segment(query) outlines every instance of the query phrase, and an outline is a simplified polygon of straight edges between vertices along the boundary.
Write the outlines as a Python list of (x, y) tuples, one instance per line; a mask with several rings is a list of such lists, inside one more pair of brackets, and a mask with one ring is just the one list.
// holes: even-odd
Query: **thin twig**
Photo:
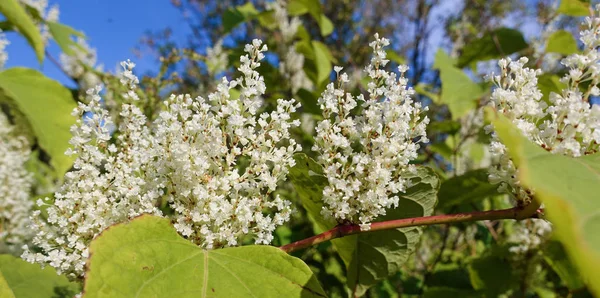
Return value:
[(407, 227), (466, 222), (485, 220), (514, 219), (537, 218), (542, 211), (535, 208), (532, 212), (530, 206), (516, 207), (507, 209), (488, 211), (481, 211), (453, 214), (440, 215), (401, 219), (372, 223), (369, 231), (361, 231), (360, 226), (355, 224), (339, 225), (327, 231), (315, 236), (294, 242), (280, 247), (284, 251), (289, 253), (334, 239), (344, 237), (349, 235), (387, 230)]

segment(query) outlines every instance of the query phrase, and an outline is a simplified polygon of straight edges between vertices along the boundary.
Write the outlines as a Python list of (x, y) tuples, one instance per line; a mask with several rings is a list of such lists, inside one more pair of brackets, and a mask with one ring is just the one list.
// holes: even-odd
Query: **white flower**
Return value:
[[(490, 104), (512, 121), (527, 138), (551, 153), (577, 157), (598, 152), (600, 148), (600, 107), (589, 104), (589, 95), (599, 92), (596, 86), (600, 81), (600, 71), (598, 67), (600, 56), (597, 48), (600, 43), (600, 34), (597, 29), (600, 25), (600, 19), (596, 11), (593, 17), (586, 18), (587, 29), (581, 32), (581, 40), (585, 46), (584, 51), (580, 54), (574, 54), (561, 61), (569, 70), (561, 80), (567, 85), (559, 94), (551, 93), (549, 97), (550, 106), (541, 100), (541, 93), (537, 86), (537, 76), (542, 72), (525, 67), (527, 59), (523, 58), (513, 62), (510, 58), (500, 60), (501, 75), (491, 77), (497, 88), (493, 91)], [(499, 190), (512, 195), (519, 204), (527, 204), (531, 199), (534, 191), (523, 188), (518, 180), (518, 171), (508, 156), (505, 148), (498, 145), (499, 139), (493, 134), (491, 153), (495, 156), (496, 164), (490, 169), (490, 181), (500, 183)], [(580, 84), (586, 81), (591, 81), (590, 87), (585, 92)], [(600, 5), (595, 9), (600, 10)]]
[(0, 69), (1, 71), (4, 67), (8, 58), (8, 54), (6, 50), (6, 48), (10, 43), (6, 38), (6, 37), (2, 30), (0, 30)]
[[(414, 166), (409, 165), (409, 161), (416, 158), (420, 142), (427, 142), (425, 129), (429, 119), (421, 115), (426, 109), (422, 109), (420, 103), (414, 102), (410, 97), (415, 93), (412, 88), (407, 87), (407, 80), (402, 71), (400, 76), (382, 69), (388, 61), (383, 47), (389, 44), (388, 40), (375, 35), (376, 40), (370, 44), (375, 54), (366, 70), (371, 80), (368, 85), (368, 100), (362, 95), (354, 96), (343, 89), (348, 80), (347, 74), (338, 75), (337, 87), (333, 82), (328, 85), (318, 101), (323, 111), (324, 120), (317, 123), (315, 143), (312, 149), (320, 154), (318, 161), (323, 167), (329, 184), (323, 191), (323, 215), (335, 218), (340, 223), (348, 222), (362, 225), (361, 229), (368, 230), (372, 221), (377, 217), (385, 214), (387, 208), (397, 207), (399, 198), (397, 194), (405, 191), (408, 183), (404, 177), (405, 174), (414, 170)], [(357, 106), (362, 101), (362, 114), (352, 117), (352, 112)], [(406, 70), (405, 65), (401, 70)]]
[[(36, 217), (37, 235), (33, 242), (42, 249), (41, 253), (24, 252), (23, 257), (29, 261), (50, 265), (74, 278), (81, 277), (88, 254), (87, 248), (91, 240), (110, 225), (126, 221), (142, 213), (163, 214), (156, 206), (165, 206), (174, 213), (171, 217), (177, 232), (206, 249), (240, 245), (245, 235), (253, 235), (256, 244), (268, 244), (273, 238), (274, 229), (288, 220), (291, 212), (291, 204), (273, 194), (278, 183), (286, 179), (288, 169), (294, 165), (293, 154), (302, 149), (290, 136), (289, 129), (300, 125), (289, 116), (300, 106), (293, 100), (279, 99), (277, 107), (269, 113), (259, 114), (261, 99), (266, 90), (264, 79), (257, 71), (266, 48), (258, 39), (246, 48), (248, 54), (240, 57), (242, 77), (231, 81), (223, 78), (216, 91), (205, 98), (186, 95), (173, 95), (164, 102), (164, 109), (151, 124), (138, 107), (127, 104), (122, 105), (120, 116), (123, 120), (120, 124), (116, 136), (110, 136), (110, 128), (114, 124), (107, 111), (102, 107), (99, 87), (88, 91), (89, 104), (80, 104), (74, 112), (75, 116), (82, 117), (72, 129), (71, 153), (77, 154), (73, 172), (67, 173), (61, 190), (56, 192), (54, 205), (48, 208), (48, 223)], [(125, 70), (121, 82), (132, 92), (138, 79), (132, 73), (133, 63), (128, 61), (123, 63)], [(240, 87), (240, 98), (231, 98), (230, 89)]]
[(77, 37), (77, 46), (72, 46), (73, 55), (68, 55), (63, 52), (60, 53), (59, 58), (62, 68), (69, 76), (77, 80), (82, 90), (87, 90), (93, 88), (101, 83), (100, 78), (91, 70), (94, 69), (97, 71), (102, 71), (102, 65), (97, 65), (97, 51), (88, 44), (84, 38)]
[(33, 204), (30, 197), (32, 191), (33, 177), (26, 169), (26, 163), (30, 156), (30, 152), (29, 145), (26, 138), (21, 136), (15, 136), (13, 127), (4, 114), (0, 111), (0, 242), (4, 243), (8, 249), (14, 252), (18, 252), (24, 244), (27, 244), (33, 236), (33, 232), (29, 228), (30, 222), (29, 217)]
[[(48, 0), (18, 0), (22, 5), (26, 5), (36, 10), (36, 13), (45, 21), (58, 22), (60, 13), (58, 4), (53, 5), (48, 9)], [(48, 25), (43, 22), (39, 22), (38, 24), (45, 46), (52, 37), (49, 31)]]
[(520, 255), (524, 255), (529, 251), (537, 248), (548, 238), (552, 231), (552, 225), (547, 221), (543, 219), (529, 219), (515, 223), (514, 230), (507, 240), (510, 243), (515, 244), (509, 248), (510, 252)]
[(227, 53), (223, 49), (223, 40), (219, 39), (211, 48), (207, 48), (206, 58), (206, 62), (208, 73), (213, 75), (226, 70), (228, 63), (228, 57)]

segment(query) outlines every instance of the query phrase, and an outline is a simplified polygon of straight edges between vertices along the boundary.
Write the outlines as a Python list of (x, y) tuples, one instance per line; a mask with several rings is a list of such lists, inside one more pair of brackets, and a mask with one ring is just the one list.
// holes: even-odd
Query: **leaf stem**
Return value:
[(538, 218), (544, 211), (536, 208), (533, 212), (529, 212), (530, 205), (522, 207), (516, 207), (507, 209), (487, 211), (480, 211), (452, 214), (437, 215), (431, 216), (408, 218), (372, 223), (369, 231), (361, 231), (359, 225), (351, 224), (339, 225), (327, 231), (315, 236), (294, 242), (280, 247), (284, 252), (289, 253), (331, 240), (355, 234), (373, 232), (408, 227), (433, 225), (488, 220), (513, 219)]

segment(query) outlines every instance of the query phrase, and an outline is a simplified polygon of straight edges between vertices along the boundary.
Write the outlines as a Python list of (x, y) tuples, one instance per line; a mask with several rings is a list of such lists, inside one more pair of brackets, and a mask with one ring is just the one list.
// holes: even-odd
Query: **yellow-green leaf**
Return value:
[(576, 41), (572, 34), (567, 31), (563, 30), (558, 30), (551, 35), (548, 40), (546, 48), (546, 52), (552, 52), (561, 54), (565, 55), (569, 55), (578, 52), (577, 42)]
[(145, 215), (126, 223), (114, 226), (105, 231), (90, 244), (90, 258), (85, 278), (84, 297), (109, 297), (113, 298), (126, 297), (311, 297), (327, 297), (308, 266), (298, 259), (273, 246), (249, 246), (210, 250), (204, 250), (178, 235), (168, 219)]
[(44, 57), (44, 43), (42, 37), (38, 28), (17, 0), (0, 0), (0, 13), (2, 13), (8, 22), (18, 29), (20, 33), (24, 36), (35, 51), (38, 61), (42, 64)]
[(320, 28), (320, 32), (322, 36), (327, 36), (332, 33), (334, 28), (333, 24), (329, 18), (326, 15), (322, 14), (321, 14), (319, 20), (318, 18), (318, 23)]
[(600, 192), (600, 154), (591, 155), (574, 158), (550, 153), (523, 137), (510, 121), (503, 117), (500, 117), (493, 122), (499, 136), (508, 149), (519, 170), (519, 178), (522, 183), (535, 191), (535, 198), (543, 203), (548, 217), (553, 224), (555, 234), (565, 247), (568, 254), (578, 268), (585, 282), (596, 295), (600, 295), (600, 232), (600, 202), (597, 197)]
[(586, 16), (590, 14), (590, 8), (589, 4), (583, 1), (577, 0), (561, 0), (561, 2), (557, 12), (572, 16)]
[(319, 84), (324, 81), (328, 80), (332, 70), (332, 56), (329, 50), (326, 45), (318, 41), (311, 41), (315, 57), (314, 61), (316, 65), (317, 73), (317, 81)]
[(70, 91), (59, 83), (32, 69), (16, 67), (0, 71), (0, 96), (13, 102), (27, 119), (35, 134), (41, 148), (49, 154), (51, 158), (50, 162), (60, 177), (72, 166), (73, 158), (63, 154), (69, 146), (69, 141), (71, 137), (70, 128), (75, 122), (75, 118), (70, 115), (72, 111), (76, 106)]
[(41, 297), (71, 297), (80, 292), (80, 288), (78, 284), (70, 282), (65, 276), (57, 275), (56, 271), (51, 267), (41, 268), (39, 264), (32, 264), (10, 255), (0, 255), (0, 297), (13, 297), (18, 298)]
[(442, 89), (439, 102), (447, 105), (452, 115), (452, 119), (457, 119), (461, 117), (471, 110), (477, 107), (479, 98), (485, 94), (486, 90), (481, 87), (470, 79), (462, 70), (454, 66), (453, 61), (441, 48), (436, 54), (434, 68), (439, 69), (442, 83)]
[(48, 28), (54, 39), (64, 53), (68, 55), (74, 55), (74, 47), (78, 47), (78, 44), (71, 39), (71, 36), (85, 37), (83, 33), (74, 29), (71, 27), (60, 23), (54, 22), (47, 22)]

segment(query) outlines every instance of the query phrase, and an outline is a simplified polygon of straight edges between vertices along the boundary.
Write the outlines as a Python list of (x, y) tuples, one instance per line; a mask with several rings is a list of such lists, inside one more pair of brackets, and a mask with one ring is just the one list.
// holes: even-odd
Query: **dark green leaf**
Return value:
[(528, 46), (521, 32), (517, 30), (508, 28), (500, 28), (485, 34), (480, 38), (468, 43), (463, 49), (462, 55), (459, 57), (458, 67), (461, 68), (466, 66), (473, 62), (487, 60), (503, 57), (518, 52), (527, 48)]
[(259, 13), (254, 6), (252, 2), (247, 2), (246, 4), (230, 8), (224, 13), (222, 18), (223, 22), (223, 26), (225, 33), (229, 32), (238, 25), (244, 22), (246, 22), (259, 15)]
[(489, 255), (473, 260), (469, 266), (469, 275), (473, 288), (485, 292), (487, 297), (498, 297), (518, 284), (518, 276), (512, 272), (514, 271), (510, 263), (505, 259), (499, 256), (492, 255)]
[(568, 258), (563, 246), (559, 241), (553, 240), (547, 242), (544, 247), (543, 250), (544, 259), (552, 268), (566, 285), (570, 290), (575, 290), (585, 287), (578, 272)]
[(487, 169), (480, 169), (467, 172), (462, 175), (453, 177), (447, 180), (442, 182), (438, 196), (439, 200), (437, 208), (444, 210), (453, 206), (468, 204), (482, 200), (487, 197), (498, 195), (497, 189), (497, 185), (490, 184), (488, 180), (488, 173)]

